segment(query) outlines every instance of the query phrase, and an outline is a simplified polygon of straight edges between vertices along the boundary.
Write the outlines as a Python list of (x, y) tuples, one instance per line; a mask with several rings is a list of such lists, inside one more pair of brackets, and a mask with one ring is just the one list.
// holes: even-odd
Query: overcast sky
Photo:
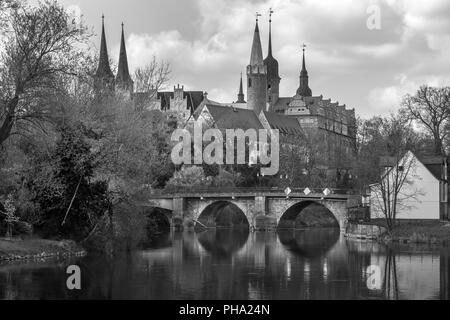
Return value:
[[(365, 117), (373, 115), (384, 114), (397, 109), (402, 96), (406, 93), (412, 93), (422, 84), (450, 86), (450, 0), (440, 0), (245, 0), (59, 0), (69, 9), (82, 14), (84, 21), (100, 34), (101, 16), (104, 12), (110, 57), (117, 61), (119, 46), (121, 21), (125, 22), (126, 40), (131, 70), (150, 61), (153, 55), (171, 63), (173, 71), (170, 86), (181, 84), (188, 90), (208, 91), (210, 99), (222, 102), (236, 101), (240, 71), (244, 72), (249, 61), (256, 11), (261, 12), (260, 25), (264, 55), (267, 55), (268, 21), (269, 8), (273, 7), (273, 54), (280, 64), (281, 96), (293, 96), (298, 86), (301, 57), (301, 43), (307, 43), (307, 63), (313, 95), (321, 95), (356, 109), (358, 114)], [(367, 10), (373, 3), (381, 7), (381, 30), (369, 30), (366, 22), (370, 15)], [(99, 38), (94, 44), (99, 48)]]

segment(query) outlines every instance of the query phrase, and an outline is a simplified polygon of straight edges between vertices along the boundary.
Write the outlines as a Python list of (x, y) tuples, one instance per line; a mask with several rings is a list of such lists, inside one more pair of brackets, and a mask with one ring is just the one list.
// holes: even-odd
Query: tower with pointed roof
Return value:
[(127, 54), (125, 42), (124, 29), (124, 25), (122, 22), (122, 29), (120, 49), (119, 60), (117, 75), (115, 81), (116, 87), (116, 91), (125, 93), (130, 95), (131, 98), (134, 90), (134, 83), (130, 75), (129, 70)]
[(270, 8), (269, 29), (269, 36), (268, 55), (264, 62), (267, 69), (267, 102), (271, 108), (277, 102), (279, 98), (279, 91), (280, 83), (281, 79), (279, 75), (279, 65), (277, 60), (273, 57), (272, 50), (272, 15), (274, 12)]
[(102, 25), (101, 42), (99, 60), (98, 68), (94, 77), (94, 88), (96, 94), (101, 94), (114, 92), (114, 87), (115, 79), (110, 67), (107, 46), (105, 31), (104, 20), (104, 15), (102, 15)]
[(312, 91), (309, 87), (309, 78), (308, 73), (306, 68), (305, 57), (305, 51), (306, 45), (303, 45), (303, 54), (302, 69), (300, 75), (300, 85), (297, 91), (297, 95), (299, 95), (303, 97), (311, 97), (312, 95)]
[(267, 100), (267, 68), (263, 60), (262, 49), (258, 21), (259, 14), (256, 15), (256, 23), (251, 52), (250, 63), (247, 67), (247, 108), (254, 111), (258, 116), (262, 110), (266, 110)]
[(238, 103), (242, 103), (242, 104), (246, 103), (245, 98), (243, 91), (243, 87), (242, 72), (241, 74), (240, 79), (240, 83), (239, 92), (237, 96), (238, 98), (239, 99), (235, 102)]

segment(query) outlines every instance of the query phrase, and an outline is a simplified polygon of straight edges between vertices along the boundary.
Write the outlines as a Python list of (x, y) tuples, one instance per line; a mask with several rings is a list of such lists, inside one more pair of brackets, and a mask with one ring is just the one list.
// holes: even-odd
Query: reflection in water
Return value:
[[(242, 231), (218, 230), (199, 233), (172, 234), (164, 237), (154, 248), (111, 259), (98, 256), (90, 256), (72, 261), (60, 260), (21, 264), (0, 264), (0, 298), (5, 299), (368, 299), (449, 299), (449, 249), (435, 249), (427, 247), (386, 247), (375, 243), (350, 241), (342, 237), (333, 229), (317, 229), (276, 234), (270, 233), (250, 233)], [(67, 265), (77, 263), (82, 269), (82, 290), (78, 292), (68, 291), (65, 286)], [(368, 267), (372, 265), (379, 266), (381, 271), (379, 288), (367, 288)]]

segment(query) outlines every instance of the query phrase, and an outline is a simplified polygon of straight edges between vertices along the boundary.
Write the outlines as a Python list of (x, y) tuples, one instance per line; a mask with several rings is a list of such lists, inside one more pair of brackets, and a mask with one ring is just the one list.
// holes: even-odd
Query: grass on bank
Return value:
[(68, 255), (66, 254), (74, 255), (82, 252), (83, 251), (75, 242), (69, 241), (59, 241), (39, 239), (35, 238), (25, 239), (12, 239), (0, 238), (0, 260), (14, 260), (28, 258), (49, 257), (59, 255)]
[[(450, 241), (450, 223), (442, 221), (423, 221), (398, 221), (394, 229), (392, 230), (391, 235), (393, 239), (434, 239), (438, 241)], [(372, 220), (370, 224), (386, 227), (386, 222), (382, 219), (375, 219), (377, 220)]]

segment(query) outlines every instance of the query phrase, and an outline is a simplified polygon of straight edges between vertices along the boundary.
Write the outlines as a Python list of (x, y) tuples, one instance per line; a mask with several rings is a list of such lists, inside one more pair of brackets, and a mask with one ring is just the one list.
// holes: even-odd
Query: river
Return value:
[[(308, 229), (275, 233), (250, 233), (246, 231), (219, 230), (200, 233), (189, 232), (168, 234), (158, 239), (153, 247), (117, 257), (113, 259), (94, 255), (68, 260), (48, 260), (0, 265), (0, 299), (232, 299), (437, 299), (449, 299), (450, 254), (448, 248), (435, 248), (427, 246), (403, 246), (389, 247), (377, 243), (349, 240), (341, 236), (338, 229)], [(66, 267), (76, 264), (81, 270), (81, 290), (69, 291), (66, 286)]]

